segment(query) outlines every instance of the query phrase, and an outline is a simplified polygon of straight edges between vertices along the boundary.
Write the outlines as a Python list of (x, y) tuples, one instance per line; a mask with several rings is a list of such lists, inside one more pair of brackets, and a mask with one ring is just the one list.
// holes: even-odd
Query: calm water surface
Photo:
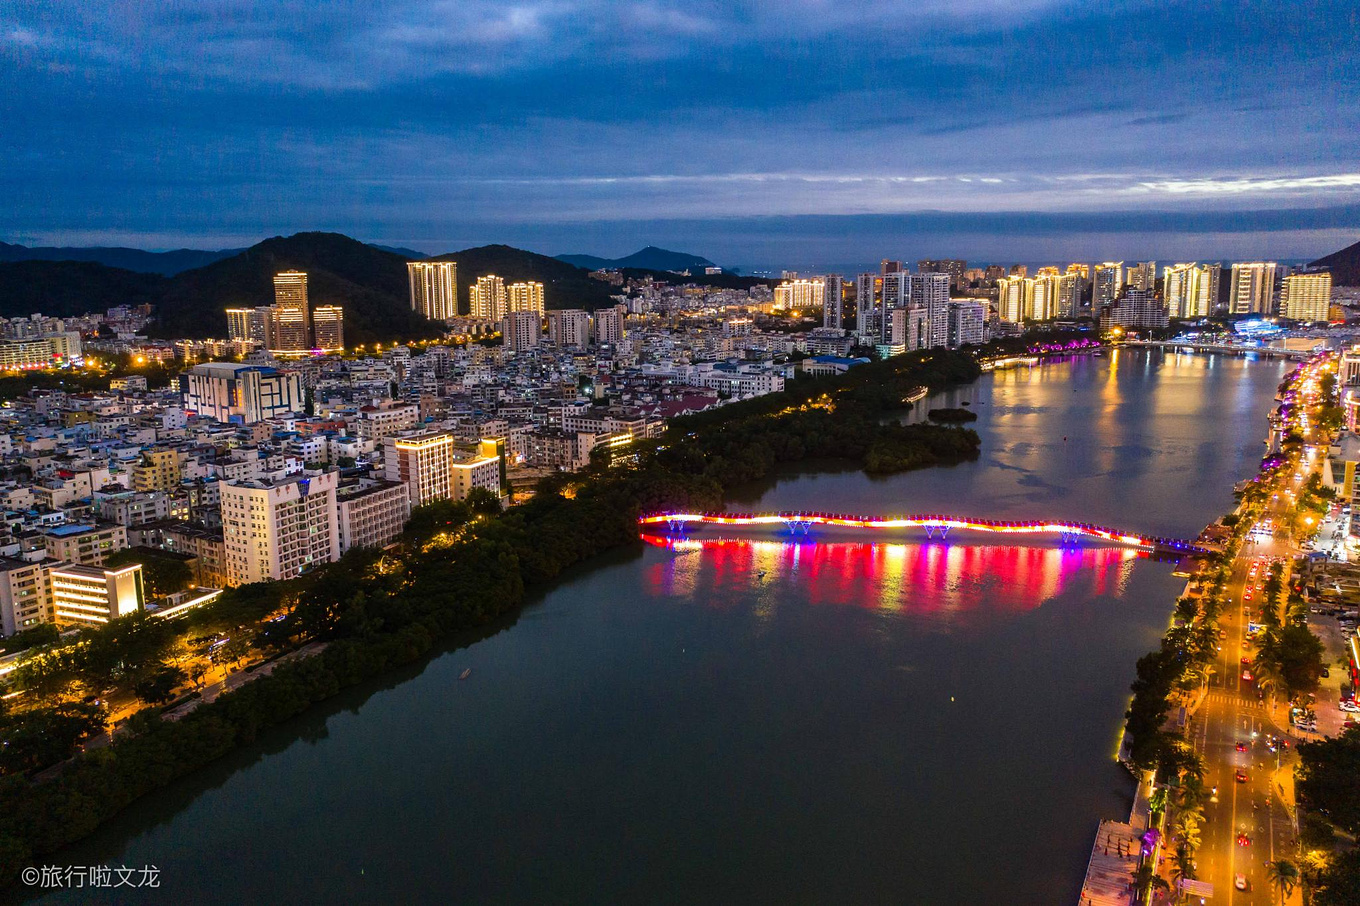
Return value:
[[(144, 802), (59, 860), (74, 864), (157, 865), (162, 888), (104, 901), (200, 903), (790, 903), (1054, 904), (1074, 902), (1097, 820), (1127, 814), (1131, 784), (1111, 760), (1135, 660), (1156, 643), (1181, 584), (1166, 565), (1124, 551), (843, 536), (799, 543), (701, 533), (678, 543), (661, 536), (574, 573), (511, 621), (385, 683), (351, 691), (208, 770)], [(985, 446), (978, 462), (874, 481), (857, 472), (790, 474), (744, 494), (739, 506), (867, 512), (946, 511), (996, 518), (1064, 517), (1187, 537), (1231, 504), (1231, 483), (1255, 469), (1272, 394), (1287, 365), (1234, 359), (1121, 353), (996, 374), (931, 402), (973, 405)], [(99, 897), (64, 895), (51, 902), (93, 902)]]

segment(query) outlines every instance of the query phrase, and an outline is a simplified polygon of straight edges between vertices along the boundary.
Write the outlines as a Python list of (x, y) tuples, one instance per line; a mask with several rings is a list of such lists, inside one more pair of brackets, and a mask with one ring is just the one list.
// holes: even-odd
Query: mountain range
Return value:
[[(308, 272), (309, 298), (313, 305), (334, 304), (344, 306), (347, 345), (437, 336), (442, 328), (411, 311), (406, 262), (427, 257), (405, 249), (387, 249), (334, 233), (311, 232), (272, 238), (240, 251), (150, 253), (132, 249), (25, 249), (21, 246), (3, 246), (7, 254), (44, 253), (29, 260), (0, 260), (0, 317), (15, 317), (39, 313), (62, 318), (122, 305), (152, 304), (157, 316), (147, 332), (164, 338), (225, 336), (225, 308), (266, 305), (273, 301), (273, 274), (292, 269)], [(544, 283), (546, 307), (595, 309), (611, 304), (615, 287), (589, 277), (589, 271), (568, 262), (503, 245), (489, 245), (432, 257), (458, 262), (459, 306), (466, 311), (470, 286), (480, 275), (495, 274), (509, 282), (532, 280)], [(729, 275), (692, 278), (708, 285), (744, 288), (762, 281)], [(191, 253), (210, 257), (205, 264), (172, 272), (172, 259), (156, 257)], [(78, 258), (51, 260), (47, 253), (97, 255), (128, 263), (123, 267)], [(654, 270), (628, 269), (629, 276), (670, 276)]]
[(35, 261), (70, 261), (89, 262), (126, 270), (171, 276), (180, 272), (204, 266), (240, 253), (242, 249), (230, 249), (215, 251), (184, 249), (162, 252), (150, 252), (138, 249), (119, 247), (28, 247), (0, 242), (0, 262)]
[(635, 269), (678, 272), (689, 270), (701, 271), (705, 268), (716, 266), (706, 258), (649, 246), (623, 258), (609, 259), (583, 254), (569, 254), (555, 256), (559, 260), (588, 270), (607, 269)]
[(1325, 267), (1331, 271), (1333, 278), (1333, 284), (1339, 286), (1360, 286), (1360, 241), (1345, 248), (1310, 263), (1309, 267)]

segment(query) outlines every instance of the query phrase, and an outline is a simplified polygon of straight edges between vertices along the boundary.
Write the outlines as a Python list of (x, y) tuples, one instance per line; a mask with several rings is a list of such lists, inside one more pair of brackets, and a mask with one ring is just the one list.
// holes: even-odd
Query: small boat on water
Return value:
[(463, 680), (467, 679), (470, 675), (472, 671), (471, 668), (466, 668), (459, 674), (458, 679)]

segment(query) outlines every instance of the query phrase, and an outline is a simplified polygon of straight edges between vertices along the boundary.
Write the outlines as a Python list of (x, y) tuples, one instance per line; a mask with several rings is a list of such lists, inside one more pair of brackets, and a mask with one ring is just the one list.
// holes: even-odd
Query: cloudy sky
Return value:
[(44, 0), (0, 5), (0, 193), (0, 239), (30, 243), (227, 247), (305, 229), (329, 229), (434, 253), (498, 240), (550, 253), (624, 254), (650, 242), (745, 266), (811, 266), (928, 255), (962, 255), (978, 260), (1117, 257), (1309, 257), (1360, 239), (1360, 16), (1354, 1), (1210, 3), (1034, 0), (764, 0), (760, 2), (565, 0), (334, 0), (311, 2)]

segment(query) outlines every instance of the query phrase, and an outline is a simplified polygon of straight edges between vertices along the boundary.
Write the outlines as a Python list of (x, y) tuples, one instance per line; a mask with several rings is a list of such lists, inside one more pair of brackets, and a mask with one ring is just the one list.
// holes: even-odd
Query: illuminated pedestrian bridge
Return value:
[(927, 539), (946, 540), (951, 532), (1017, 536), (1030, 535), (1055, 539), (1064, 544), (1075, 544), (1085, 541), (1171, 553), (1206, 553), (1209, 549), (1183, 539), (1144, 535), (1086, 523), (1045, 520), (1023, 521), (988, 520), (937, 514), (882, 517), (814, 512), (790, 512), (763, 514), (721, 512), (717, 513), (655, 513), (640, 517), (639, 524), (676, 533), (683, 533), (704, 525), (758, 528), (767, 527), (796, 536), (809, 536), (817, 526), (882, 531), (919, 529), (924, 531)]

